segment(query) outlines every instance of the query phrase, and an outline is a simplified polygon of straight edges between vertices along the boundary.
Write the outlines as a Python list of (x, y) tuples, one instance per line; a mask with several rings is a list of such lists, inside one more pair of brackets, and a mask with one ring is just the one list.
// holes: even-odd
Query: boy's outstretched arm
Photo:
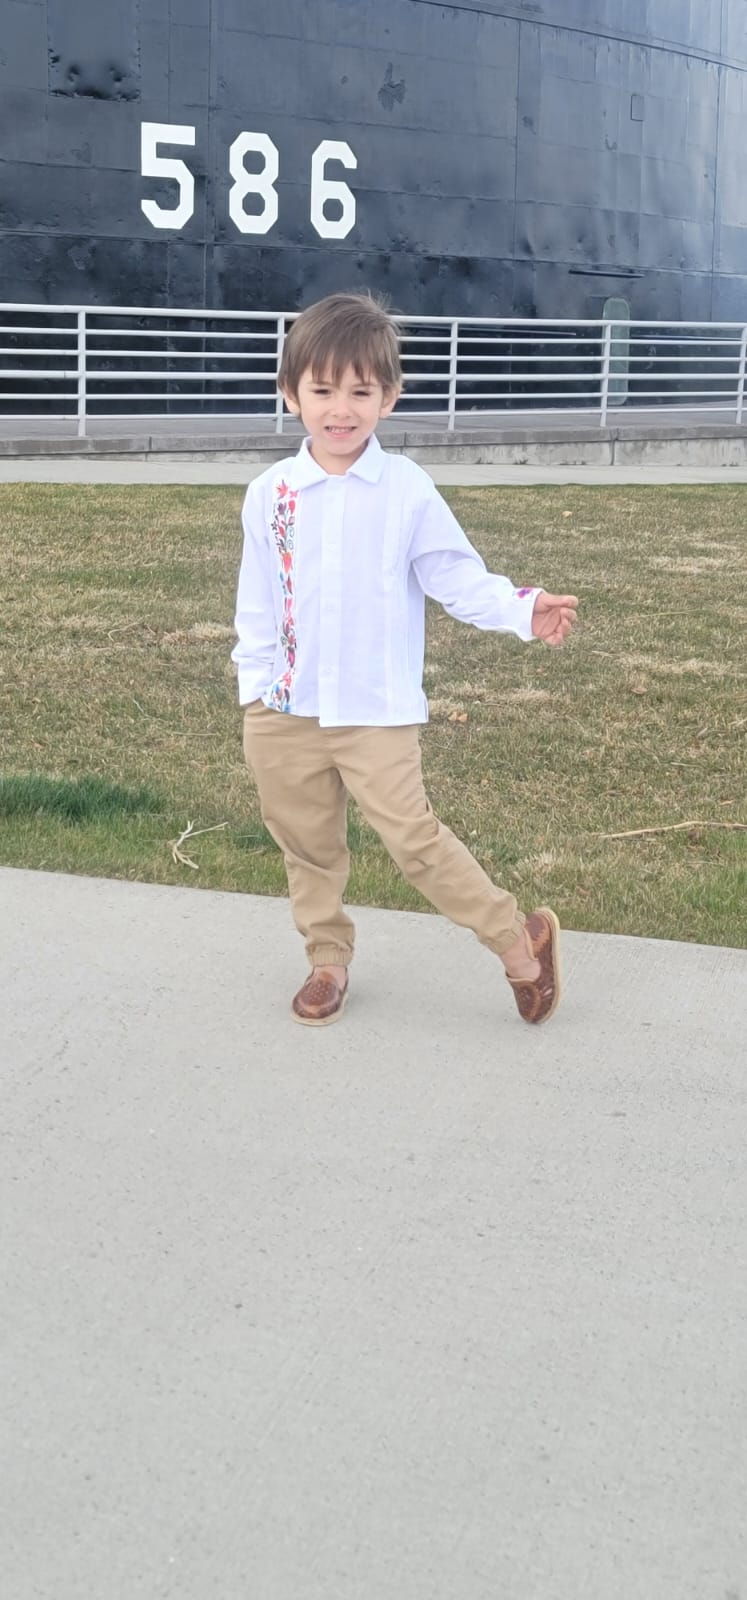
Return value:
[(513, 633), (527, 642), (537, 637), (552, 646), (561, 644), (575, 622), (578, 600), (572, 595), (550, 595), (537, 586), (516, 587), (508, 577), (488, 572), (480, 554), (472, 545), (435, 486), (429, 484), (416, 512), (409, 554), (412, 567), (424, 592), (439, 602), (451, 615), (481, 629)]

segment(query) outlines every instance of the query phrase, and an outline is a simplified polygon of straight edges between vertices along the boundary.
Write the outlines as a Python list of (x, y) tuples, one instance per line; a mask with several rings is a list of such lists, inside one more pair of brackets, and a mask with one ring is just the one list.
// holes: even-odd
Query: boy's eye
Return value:
[[(311, 392), (318, 397), (328, 397), (331, 392), (329, 388), (319, 386), (315, 386)], [(366, 399), (371, 397), (373, 391), (369, 390), (359, 389), (352, 392), (355, 398), (362, 398)]]

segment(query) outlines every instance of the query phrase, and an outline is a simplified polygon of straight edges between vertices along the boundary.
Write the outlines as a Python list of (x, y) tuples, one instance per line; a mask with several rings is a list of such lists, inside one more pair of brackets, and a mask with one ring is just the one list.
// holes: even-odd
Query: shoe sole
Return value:
[(536, 907), (537, 914), (545, 916), (551, 924), (553, 930), (552, 945), (553, 964), (555, 977), (555, 995), (553, 1003), (550, 1009), (536, 1026), (546, 1023), (555, 1012), (561, 999), (562, 991), (562, 972), (560, 950), (560, 939), (561, 929), (557, 915), (550, 907)]

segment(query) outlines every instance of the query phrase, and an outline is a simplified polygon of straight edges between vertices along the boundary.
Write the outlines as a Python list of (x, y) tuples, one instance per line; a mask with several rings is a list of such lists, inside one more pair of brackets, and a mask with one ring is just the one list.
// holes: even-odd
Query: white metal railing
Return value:
[[(673, 410), (731, 412), (739, 425), (744, 419), (747, 360), (747, 323), (399, 317), (405, 387), (398, 414), (443, 419), (450, 430), (467, 415), (582, 414), (607, 426), (610, 410), (632, 422), (642, 405)], [(0, 418), (74, 419), (79, 437), (85, 436), (89, 419), (183, 417), (268, 419), (277, 433), (283, 431), (284, 411), (274, 383), (287, 327), (298, 313), (280, 313), (0, 303)]]

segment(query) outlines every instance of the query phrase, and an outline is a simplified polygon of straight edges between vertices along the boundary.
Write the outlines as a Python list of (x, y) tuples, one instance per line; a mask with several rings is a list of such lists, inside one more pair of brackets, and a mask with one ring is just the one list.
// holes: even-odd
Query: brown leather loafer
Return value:
[(331, 974), (323, 969), (312, 973), (301, 989), (295, 996), (292, 1003), (292, 1017), (296, 1022), (309, 1026), (326, 1026), (336, 1021), (341, 1015), (347, 998), (348, 982), (347, 975), (344, 986), (340, 988)]
[(559, 945), (560, 927), (556, 914), (550, 908), (542, 907), (530, 914), (526, 921), (526, 930), (530, 940), (534, 956), (540, 962), (540, 974), (536, 980), (517, 979), (507, 978), (513, 989), (518, 1010), (523, 1020), (534, 1025), (547, 1021), (556, 1009), (561, 996), (561, 978)]

